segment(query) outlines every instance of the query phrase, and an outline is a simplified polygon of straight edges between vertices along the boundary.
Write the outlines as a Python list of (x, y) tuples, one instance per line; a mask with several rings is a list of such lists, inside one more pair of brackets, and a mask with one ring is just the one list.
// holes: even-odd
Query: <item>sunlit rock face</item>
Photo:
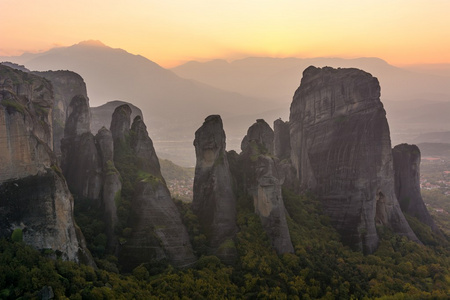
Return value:
[(290, 120), (291, 160), (297, 172), (296, 176), (301, 187), (312, 191), (322, 200), (324, 208), (346, 243), (367, 253), (373, 252), (377, 247), (379, 238), (375, 226), (387, 226), (395, 232), (406, 236), (413, 240), (418, 241), (401, 212), (394, 190), (394, 176), (389, 128), (386, 118), (386, 114), (380, 99), (380, 87), (377, 79), (365, 72), (357, 69), (334, 69), (329, 67), (321, 68), (309, 67), (304, 71), (302, 81), (294, 96), (290, 112)]
[(236, 250), (231, 245), (237, 231), (236, 220), (236, 199), (233, 191), (231, 174), (225, 149), (226, 143), (226, 139), (221, 118), (217, 115), (211, 115), (206, 118), (202, 126), (196, 131), (194, 143), (196, 154), (196, 164), (193, 193), (193, 211), (198, 217), (201, 225), (208, 239), (211, 252), (224, 260), (233, 260), (236, 256)]
[(260, 119), (249, 128), (243, 143), (243, 150), (239, 158), (239, 164), (243, 170), (244, 175), (239, 179), (245, 181), (243, 184), (244, 188), (253, 199), (253, 204), (255, 212), (260, 218), (263, 227), (266, 232), (273, 247), (279, 254), (294, 252), (286, 219), (285, 207), (282, 196), (281, 187), (283, 183), (283, 178), (278, 158), (273, 156), (273, 144), (274, 132), (266, 122)]
[(130, 129), (131, 108), (127, 105), (123, 105), (116, 108), (111, 121), (111, 130), (115, 151), (114, 159), (119, 167), (119, 160), (126, 156), (130, 159), (129, 164), (135, 167), (138, 175), (134, 185), (134, 193), (131, 200), (131, 212), (133, 217), (129, 224), (132, 231), (131, 235), (122, 247), (120, 254), (121, 265), (127, 270), (131, 270), (140, 264), (154, 260), (166, 259), (172, 264), (180, 267), (192, 264), (195, 260), (187, 231), (182, 223), (181, 218), (160, 171), (159, 162), (154, 149), (152, 141), (149, 136), (145, 125), (140, 116), (135, 117)]
[(55, 251), (65, 259), (83, 262), (94, 265), (89, 253), (85, 246), (84, 238), (76, 226), (73, 217), (73, 200), (65, 181), (56, 163), (56, 158), (51, 149), (53, 145), (51, 114), (54, 100), (50, 82), (38, 76), (11, 69), (0, 64), (0, 235), (4, 237), (10, 237), (13, 230), (18, 229), (23, 230), (23, 241), (39, 249), (51, 249)]
[(430, 215), (423, 201), (420, 190), (420, 168), (421, 154), (419, 148), (415, 145), (401, 144), (394, 147), (392, 151), (393, 155), (393, 162), (395, 174), (395, 192), (401, 208), (403, 212), (415, 217), (425, 224), (431, 227), (432, 231), (439, 232), (437, 227)]

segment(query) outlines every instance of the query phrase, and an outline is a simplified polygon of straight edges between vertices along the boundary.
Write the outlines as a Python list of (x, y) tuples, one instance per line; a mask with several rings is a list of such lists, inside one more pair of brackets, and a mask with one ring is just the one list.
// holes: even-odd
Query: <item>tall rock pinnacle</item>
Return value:
[(224, 245), (231, 244), (226, 242), (233, 239), (237, 231), (236, 222), (236, 199), (232, 187), (232, 180), (225, 149), (226, 142), (221, 117), (217, 115), (211, 115), (206, 118), (202, 126), (196, 131), (194, 143), (197, 158), (194, 183), (193, 211), (199, 218), (200, 223), (208, 238), (212, 253), (226, 260), (235, 256), (234, 249), (228, 249)]
[(420, 190), (420, 168), (421, 154), (419, 148), (415, 145), (401, 144), (393, 147), (393, 160), (395, 175), (395, 191), (402, 210), (403, 211), (415, 217), (425, 224), (431, 227), (434, 232), (440, 232), (430, 215), (423, 201)]
[(297, 177), (302, 188), (312, 190), (323, 202), (324, 210), (331, 218), (333, 224), (341, 233), (346, 243), (367, 253), (372, 253), (377, 247), (379, 241), (375, 226), (382, 225), (387, 226), (395, 232), (406, 236), (413, 240), (418, 241), (402, 214), (394, 191), (394, 176), (389, 128), (383, 106), (380, 100), (380, 87), (377, 79), (365, 72), (357, 69), (334, 69), (329, 67), (321, 68), (309, 67), (304, 72), (300, 86), (295, 93), (291, 106), (290, 119), (291, 160), (297, 172)]
[(185, 266), (193, 263), (195, 260), (186, 227), (182, 224), (181, 218), (160, 171), (159, 162), (154, 149), (152, 141), (148, 135), (146, 127), (141, 117), (137, 116), (130, 127), (131, 108), (126, 104), (116, 108), (113, 114), (111, 122), (111, 131), (114, 143), (114, 159), (117, 167), (123, 179), (132, 187), (127, 196), (131, 206), (131, 212), (132, 218), (128, 221), (128, 225), (132, 232), (122, 247), (119, 260), (125, 270), (131, 270), (140, 264), (154, 260), (166, 259), (171, 263), (177, 266)]
[(262, 225), (268, 236), (274, 248), (278, 254), (289, 253), (294, 252), (287, 223), (284, 203), (281, 188), (283, 180), (279, 163), (279, 159), (273, 157), (273, 148), (274, 132), (264, 120), (260, 119), (249, 128), (246, 136), (243, 142), (242, 153), (240, 154), (239, 161), (245, 175), (240, 181), (244, 181), (244, 188), (249, 195), (253, 198), (253, 204), (255, 212), (260, 218)]

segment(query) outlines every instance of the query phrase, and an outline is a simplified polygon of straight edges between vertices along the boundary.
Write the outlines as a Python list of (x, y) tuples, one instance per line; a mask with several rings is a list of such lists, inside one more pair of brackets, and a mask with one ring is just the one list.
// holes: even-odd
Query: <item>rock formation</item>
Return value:
[(73, 218), (73, 199), (67, 188), (66, 182), (57, 165), (56, 158), (52, 151), (52, 124), (51, 113), (54, 99), (50, 82), (35, 75), (19, 71), (0, 65), (0, 236), (10, 237), (13, 230), (21, 230), (23, 234), (23, 241), (39, 249), (53, 249), (65, 259), (83, 262), (94, 265), (92, 258), (85, 246), (85, 242), (82, 234), (77, 227)]
[(290, 151), (291, 153), (290, 144), (290, 136), (289, 123), (285, 122), (280, 119), (274, 120), (274, 145), (273, 154), (281, 160), (288, 159), (290, 158)]
[(117, 239), (114, 233), (114, 229), (118, 220), (117, 216), (116, 199), (119, 197), (122, 186), (119, 173), (115, 167), (113, 156), (114, 151), (112, 134), (108, 129), (102, 128), (95, 137), (90, 130), (90, 114), (87, 100), (83, 95), (78, 95), (73, 98), (67, 110), (69, 114), (65, 128), (65, 135), (61, 143), (62, 156), (61, 161), (61, 166), (69, 187), (72, 192), (77, 195), (91, 200), (93, 209), (97, 209), (101, 211), (106, 225), (106, 233), (108, 241), (107, 250), (112, 253), (116, 253)]
[(59, 159), (61, 155), (60, 145), (61, 141), (64, 136), (64, 131), (66, 119), (70, 114), (68, 111), (69, 106), (72, 100), (75, 96), (80, 95), (88, 99), (87, 95), (86, 84), (81, 76), (71, 71), (63, 71), (58, 71), (32, 72), (32, 73), (45, 78), (50, 81), (53, 87), (54, 98), (55, 100), (53, 106), (52, 113), (53, 135), (53, 148), (54, 152)]
[(247, 135), (244, 139), (242, 152), (239, 159), (244, 175), (240, 180), (244, 180), (244, 189), (252, 196), (255, 212), (261, 219), (262, 225), (268, 236), (274, 248), (278, 254), (291, 253), (294, 251), (292, 244), (286, 219), (285, 208), (282, 196), (281, 188), (283, 176), (279, 171), (279, 162), (278, 158), (273, 157), (272, 150), (274, 133), (270, 127), (265, 121), (260, 119), (248, 129)]
[(148, 135), (146, 127), (140, 116), (136, 117), (129, 129), (131, 110), (128, 105), (121, 105), (114, 111), (111, 123), (111, 130), (114, 143), (114, 158), (118, 169), (123, 177), (134, 177), (130, 182), (133, 186), (131, 198), (131, 218), (129, 222), (131, 233), (121, 250), (120, 261), (125, 270), (131, 270), (140, 264), (154, 260), (166, 259), (177, 267), (192, 264), (195, 260), (187, 231), (182, 223), (181, 218), (160, 171), (159, 163), (151, 140)]
[(62, 153), (61, 166), (64, 175), (72, 192), (80, 196), (91, 199), (96, 200), (99, 206), (101, 197), (102, 185), (102, 165), (96, 145), (94, 137), (90, 131), (90, 118), (88, 102), (84, 96), (78, 95), (73, 98), (68, 109), (69, 116), (68, 116), (64, 132), (64, 137), (61, 143), (61, 151)]
[(130, 103), (122, 101), (117, 100), (113, 101), (110, 101), (100, 106), (96, 107), (91, 107), (91, 131), (96, 132), (103, 127), (109, 128), (111, 122), (112, 116), (116, 108), (122, 105), (127, 104), (131, 109), (131, 115), (130, 120), (133, 120), (137, 116), (143, 117), (142, 111), (137, 107)]
[(109, 130), (104, 127), (100, 129), (95, 137), (95, 140), (99, 154), (102, 166), (102, 205), (105, 223), (107, 224), (106, 233), (108, 240), (108, 248), (112, 253), (116, 253), (116, 240), (114, 232), (114, 229), (118, 221), (117, 213), (116, 200), (120, 197), (120, 193), (122, 188), (122, 184), (120, 179), (120, 175), (114, 164), (114, 150), (112, 134)]
[(376, 226), (383, 225), (389, 227), (395, 232), (406, 236), (413, 240), (418, 241), (405, 219), (395, 196), (391, 145), (389, 131), (384, 109), (380, 99), (380, 87), (377, 79), (367, 73), (357, 69), (334, 69), (329, 67), (321, 68), (309, 67), (304, 72), (300, 86), (295, 93), (290, 113), (291, 160), (297, 172), (297, 177), (302, 188), (312, 190), (322, 201), (325, 212), (330, 216), (333, 224), (343, 236), (344, 242), (367, 253), (371, 253), (377, 248), (378, 242)]
[(254, 141), (258, 146), (265, 148), (261, 151), (266, 151), (266, 153), (273, 153), (274, 141), (274, 132), (266, 122), (262, 119), (258, 119), (254, 125), (249, 128), (247, 134), (244, 138), (241, 144), (241, 151), (245, 151), (249, 145), (250, 141)]
[(236, 251), (231, 241), (233, 240), (237, 231), (236, 222), (236, 201), (232, 186), (232, 180), (225, 148), (226, 144), (222, 121), (219, 115), (211, 115), (206, 118), (203, 124), (195, 133), (194, 145), (197, 159), (195, 173), (193, 193), (194, 193), (192, 206), (194, 213), (198, 216), (201, 226), (207, 237), (211, 253), (226, 261), (235, 259)]
[(423, 201), (420, 190), (420, 168), (421, 154), (419, 148), (415, 145), (401, 144), (394, 147), (392, 151), (393, 155), (393, 163), (395, 175), (395, 192), (401, 208), (403, 211), (416, 218), (423, 223), (431, 227), (432, 231), (439, 232), (437, 227), (430, 215)]

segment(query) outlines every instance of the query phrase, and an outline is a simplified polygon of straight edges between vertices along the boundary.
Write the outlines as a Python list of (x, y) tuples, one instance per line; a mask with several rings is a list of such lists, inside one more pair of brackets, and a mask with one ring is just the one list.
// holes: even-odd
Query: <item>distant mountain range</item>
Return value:
[(211, 114), (221, 114), (227, 138), (227, 149), (238, 150), (246, 128), (259, 118), (264, 118), (270, 125), (277, 118), (288, 119), (290, 101), (300, 82), (303, 70), (310, 65), (360, 68), (378, 77), (381, 85), (382, 99), (387, 111), (393, 144), (411, 141), (421, 133), (450, 130), (450, 85), (449, 68), (441, 67), (440, 72), (433, 72), (433, 66), (416, 66), (409, 70), (395, 67), (378, 58), (343, 59), (339, 58), (314, 58), (310, 59), (290, 58), (250, 58), (229, 62), (216, 60), (204, 63), (190, 62), (169, 70), (164, 68), (144, 57), (109, 47), (98, 41), (87, 41), (68, 47), (55, 48), (42, 53), (32, 54), (28, 53), (15, 57), (0, 57), (0, 61), (9, 61), (20, 64), (31, 70), (71, 70), (80, 74), (86, 82), (91, 105), (99, 106), (109, 101), (118, 100), (130, 102), (141, 109), (150, 135), (160, 156), (185, 166), (192, 166), (194, 162), (194, 149), (192, 145), (195, 130), (201, 125), (205, 117)]

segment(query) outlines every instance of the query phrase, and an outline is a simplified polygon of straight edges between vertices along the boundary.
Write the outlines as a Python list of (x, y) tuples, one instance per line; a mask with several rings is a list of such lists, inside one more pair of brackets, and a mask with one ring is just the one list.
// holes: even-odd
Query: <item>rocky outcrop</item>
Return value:
[(256, 120), (258, 121), (249, 128), (245, 139), (247, 144), (244, 148), (239, 158), (240, 165), (245, 175), (240, 179), (244, 181), (244, 189), (252, 196), (255, 213), (259, 215), (262, 225), (268, 236), (274, 248), (278, 254), (289, 253), (294, 252), (286, 219), (285, 207), (282, 196), (281, 187), (283, 183), (283, 177), (280, 171), (278, 158), (273, 157), (272, 150), (274, 133), (268, 124), (263, 120)]
[(160, 171), (160, 166), (158, 158), (154, 149), (152, 140), (149, 138), (146, 126), (140, 116), (136, 116), (133, 121), (132, 125), (131, 130), (134, 134), (130, 144), (133, 151), (139, 161), (139, 164), (142, 169), (159, 178), (163, 178)]
[(419, 148), (415, 145), (401, 144), (394, 147), (392, 151), (393, 155), (393, 163), (395, 174), (395, 192), (402, 211), (416, 218), (423, 223), (431, 227), (434, 232), (440, 232), (430, 215), (423, 201), (420, 190), (420, 168), (421, 154)]
[(91, 107), (91, 131), (96, 132), (103, 127), (109, 128), (112, 120), (112, 116), (116, 108), (122, 105), (127, 104), (131, 109), (131, 116), (130, 120), (133, 120), (137, 116), (143, 117), (142, 111), (137, 107), (130, 103), (122, 101), (117, 100), (113, 101), (110, 101), (100, 106), (96, 107)]
[(66, 259), (95, 265), (85, 245), (84, 239), (73, 218), (73, 200), (65, 181), (56, 163), (56, 158), (52, 151), (52, 123), (51, 114), (53, 103), (52, 85), (48, 81), (35, 75), (14, 70), (0, 65), (0, 237), (10, 237), (13, 230), (22, 230), (24, 241), (38, 249), (51, 249)]
[(53, 138), (53, 148), (54, 152), (59, 159), (61, 155), (61, 141), (64, 136), (64, 132), (66, 120), (70, 113), (68, 109), (72, 100), (75, 96), (80, 95), (88, 99), (87, 95), (86, 84), (81, 76), (71, 71), (63, 71), (58, 71), (33, 72), (33, 73), (50, 81), (53, 87), (54, 101), (52, 112)]
[(321, 68), (309, 67), (304, 72), (300, 86), (295, 93), (290, 113), (291, 160), (297, 172), (297, 177), (302, 188), (312, 190), (322, 201), (325, 212), (331, 217), (332, 222), (341, 234), (346, 243), (367, 253), (372, 253), (377, 247), (379, 241), (375, 226), (387, 226), (397, 233), (418, 241), (402, 214), (394, 191), (394, 176), (389, 129), (383, 106), (380, 100), (380, 87), (377, 79), (367, 73), (357, 69), (334, 69), (329, 67)]
[(120, 195), (122, 184), (120, 179), (120, 175), (114, 164), (114, 150), (112, 134), (109, 130), (104, 127), (100, 129), (95, 137), (95, 141), (101, 162), (102, 168), (102, 196), (101, 194), (103, 212), (105, 223), (107, 224), (106, 229), (106, 233), (108, 240), (108, 248), (112, 253), (116, 253), (117, 240), (115, 236), (114, 230), (118, 222), (116, 202)]
[(114, 143), (115, 148), (117, 142), (125, 143), (126, 136), (129, 136), (130, 126), (131, 121), (130, 117), (132, 112), (130, 107), (126, 104), (119, 106), (113, 112), (110, 126), (110, 130), (115, 144)]
[(102, 165), (96, 145), (94, 137), (90, 131), (90, 123), (89, 108), (87, 100), (84, 96), (80, 95), (73, 98), (68, 109), (69, 115), (66, 122), (64, 139), (61, 142), (61, 149), (62, 153), (61, 166), (64, 175), (67, 180), (70, 190), (77, 195), (97, 201), (97, 208), (100, 204), (102, 185)]
[(289, 123), (285, 122), (280, 119), (274, 120), (274, 145), (273, 154), (281, 160), (288, 159), (290, 158), (290, 154), (291, 150), (290, 145), (290, 134)]
[(249, 141), (254, 141), (258, 146), (263, 147), (260, 151), (264, 151), (268, 153), (273, 153), (274, 139), (274, 132), (266, 122), (262, 119), (258, 119), (255, 124), (251, 126), (248, 130), (247, 134), (244, 138), (241, 144), (241, 150), (245, 152), (251, 142)]
[(219, 115), (211, 115), (206, 118), (203, 124), (195, 133), (195, 138), (194, 143), (197, 161), (195, 171), (192, 206), (194, 213), (198, 216), (201, 226), (207, 237), (211, 253), (216, 255), (225, 261), (232, 260), (236, 257), (236, 250), (234, 246), (233, 240), (237, 231), (236, 220), (236, 199), (233, 191), (232, 180), (225, 148), (226, 144), (222, 121)]
[(193, 263), (195, 259), (187, 231), (182, 223), (181, 218), (160, 171), (159, 163), (151, 140), (149, 136), (145, 125), (138, 115), (129, 129), (131, 110), (127, 105), (116, 107), (111, 122), (111, 130), (114, 143), (114, 158), (118, 169), (124, 179), (130, 182), (133, 186), (129, 200), (131, 204), (131, 217), (128, 224), (131, 229), (131, 233), (126, 242), (122, 247), (120, 255), (120, 262), (125, 270), (131, 270), (140, 264), (154, 260), (166, 259), (171, 263), (177, 266), (185, 266)]
[(113, 155), (114, 151), (112, 134), (108, 129), (102, 128), (95, 137), (90, 130), (90, 113), (87, 100), (83, 95), (78, 95), (73, 98), (67, 110), (69, 114), (65, 128), (65, 136), (61, 143), (62, 156), (61, 165), (64, 175), (66, 178), (70, 189), (76, 196), (86, 198), (90, 200), (93, 208), (102, 212), (103, 218), (106, 225), (105, 230), (107, 237), (107, 250), (111, 253), (116, 253), (117, 247), (117, 237), (115, 236), (114, 229), (118, 221), (117, 213), (116, 200), (120, 197), (120, 193), (122, 186), (119, 173), (115, 167)]

